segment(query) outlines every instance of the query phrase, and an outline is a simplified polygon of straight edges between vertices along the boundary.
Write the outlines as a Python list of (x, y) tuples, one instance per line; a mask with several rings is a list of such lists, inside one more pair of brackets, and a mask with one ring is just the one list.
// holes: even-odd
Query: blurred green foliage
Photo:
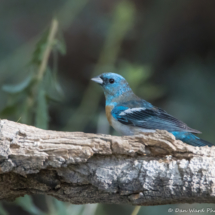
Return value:
[(129, 81), (129, 85), (130, 85), (134, 92), (137, 92), (137, 95), (149, 101), (157, 99), (161, 97), (165, 94), (165, 88), (154, 84), (150, 82), (150, 78), (151, 78), (153, 74), (152, 70), (149, 66), (143, 65), (139, 65), (131, 64), (127, 62), (122, 62), (119, 67), (116, 71), (117, 72), (122, 75), (125, 79)]
[[(66, 50), (64, 41), (54, 37), (49, 42), (49, 31), (47, 30), (41, 37), (36, 46), (29, 64), (28, 65), (29, 74), (22, 82), (18, 84), (9, 85), (3, 85), (2, 90), (9, 94), (8, 97), (8, 102), (5, 108), (0, 113), (1, 117), (10, 119), (10, 117), (17, 118), (21, 122), (27, 124), (34, 125), (40, 128), (47, 129), (48, 125), (48, 100), (53, 98), (54, 99), (59, 100), (60, 96), (59, 92), (60, 86), (56, 78), (57, 69), (48, 67), (50, 66), (45, 65), (43, 69), (40, 69), (44, 62), (46, 56), (46, 52), (50, 47), (50, 51), (55, 51), (56, 56), (56, 50), (65, 55)], [(39, 77), (40, 73), (42, 73), (42, 77)], [(54, 61), (58, 60), (55, 56)], [(48, 59), (50, 54), (48, 53)]]
[(1, 203), (0, 206), (0, 214), (3, 215), (8, 215), (8, 213), (5, 209)]
[(39, 208), (35, 206), (33, 202), (31, 197), (27, 195), (26, 195), (23, 197), (17, 198), (14, 203), (19, 206), (23, 208), (21, 209), (23, 209), (33, 215), (44, 215), (47, 213), (43, 213)]
[[(113, 11), (113, 19), (109, 26), (108, 25), (109, 29), (106, 37), (100, 54), (98, 60), (98, 62), (92, 74), (92, 78), (93, 77), (101, 73), (109, 71), (114, 70), (115, 63), (119, 53), (121, 44), (127, 32), (131, 29), (134, 19), (135, 10), (134, 6), (131, 2), (127, 1), (122, 1), (117, 3)], [(81, 102), (79, 106), (75, 112), (70, 114), (71, 116), (64, 130), (72, 129), (73, 130), (83, 130), (87, 124), (95, 117), (99, 102), (102, 95), (102, 90), (98, 91), (94, 83), (90, 83), (86, 90)], [(97, 96), (93, 96), (95, 92)]]

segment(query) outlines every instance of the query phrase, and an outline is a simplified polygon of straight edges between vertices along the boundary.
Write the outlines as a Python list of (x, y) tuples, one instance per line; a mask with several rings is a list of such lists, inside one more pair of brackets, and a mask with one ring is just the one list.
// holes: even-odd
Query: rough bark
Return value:
[(215, 203), (215, 147), (193, 147), (175, 139), (173, 135), (165, 131), (161, 131), (157, 130), (155, 133), (143, 134), (136, 136), (122, 137), (98, 134), (88, 134), (80, 132), (61, 132), (45, 130), (6, 120), (0, 120), (0, 199), (12, 199), (27, 194), (37, 193), (51, 195), (60, 200), (70, 202), (75, 204), (94, 203), (106, 203), (142, 205), (153, 205), (179, 203), (191, 203), (200, 202)]

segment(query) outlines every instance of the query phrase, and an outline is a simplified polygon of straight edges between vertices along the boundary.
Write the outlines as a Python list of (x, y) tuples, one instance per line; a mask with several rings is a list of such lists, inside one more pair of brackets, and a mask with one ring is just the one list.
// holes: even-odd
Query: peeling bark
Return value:
[(158, 130), (154, 133), (143, 134), (136, 136), (121, 137), (98, 134), (88, 134), (80, 132), (63, 132), (44, 130), (18, 123), (6, 120), (0, 120), (0, 199), (10, 200), (25, 194), (33, 194), (37, 193), (51, 195), (60, 200), (70, 202), (75, 204), (98, 203), (130, 204), (137, 205), (152, 205), (182, 203), (215, 203), (215, 147), (196, 147), (190, 146), (178, 140), (171, 134), (166, 131)]

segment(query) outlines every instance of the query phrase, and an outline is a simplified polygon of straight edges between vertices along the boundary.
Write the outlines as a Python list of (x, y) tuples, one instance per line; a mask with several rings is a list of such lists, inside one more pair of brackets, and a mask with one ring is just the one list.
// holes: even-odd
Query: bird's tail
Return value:
[(214, 144), (209, 142), (197, 137), (194, 135), (196, 138), (194, 139), (188, 139), (190, 140), (187, 139), (182, 142), (184, 142), (193, 146), (199, 146), (199, 147), (203, 146), (207, 146), (212, 147), (210, 146), (215, 146)]
[(173, 133), (176, 138), (177, 139), (178, 139), (190, 145), (195, 146), (199, 146), (199, 147), (203, 146), (207, 146), (212, 147), (210, 146), (215, 146), (215, 144), (209, 142), (202, 139), (201, 139), (193, 134), (191, 133), (186, 133), (185, 135), (185, 133), (182, 135), (183, 134), (177, 135), (176, 136), (174, 131)]

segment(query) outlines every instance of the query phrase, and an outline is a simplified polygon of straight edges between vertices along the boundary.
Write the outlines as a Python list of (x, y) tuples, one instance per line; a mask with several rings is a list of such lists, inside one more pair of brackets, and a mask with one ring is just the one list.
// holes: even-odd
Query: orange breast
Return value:
[(111, 118), (112, 120), (111, 112), (113, 108), (113, 106), (107, 106), (105, 107), (106, 115), (106, 116), (110, 125), (112, 125), (112, 121)]

